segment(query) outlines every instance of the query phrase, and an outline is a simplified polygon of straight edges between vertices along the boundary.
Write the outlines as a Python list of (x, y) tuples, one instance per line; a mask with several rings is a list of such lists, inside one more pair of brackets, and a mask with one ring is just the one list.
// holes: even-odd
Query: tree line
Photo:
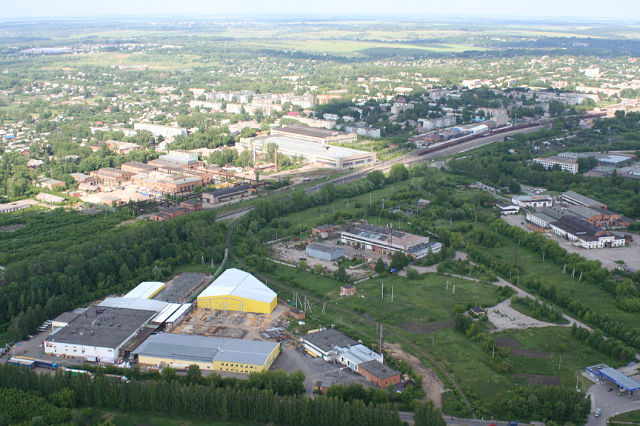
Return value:
[[(25, 368), (2, 365), (0, 369), (0, 387), (7, 389), (17, 389), (41, 398), (47, 398), (66, 389), (71, 396), (71, 406), (105, 408), (126, 412), (133, 411), (149, 411), (166, 414), (195, 416), (218, 421), (245, 421), (283, 425), (335, 426), (339, 425), (372, 426), (400, 426), (402, 422), (394, 408), (389, 404), (366, 404), (360, 400), (349, 402), (329, 397), (308, 398), (301, 396), (280, 396), (269, 390), (237, 387), (217, 387), (211, 384), (185, 384), (174, 381), (168, 382), (163, 381), (119, 383), (106, 377), (96, 377), (92, 380), (88, 375), (73, 376), (68, 373), (57, 372), (53, 375), (39, 375)], [(12, 401), (7, 401), (7, 409), (16, 410)]]

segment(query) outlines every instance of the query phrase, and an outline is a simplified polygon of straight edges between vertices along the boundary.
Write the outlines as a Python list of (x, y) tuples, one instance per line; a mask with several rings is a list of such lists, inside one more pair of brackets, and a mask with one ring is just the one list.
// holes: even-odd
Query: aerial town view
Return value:
[(4, 5), (0, 23), (0, 425), (182, 426), (397, 426), (640, 425), (640, 3), (633, 0), (435, 2), (411, 0), (305, 3), (288, 1), (113, 0), (106, 2), (28, 0)]

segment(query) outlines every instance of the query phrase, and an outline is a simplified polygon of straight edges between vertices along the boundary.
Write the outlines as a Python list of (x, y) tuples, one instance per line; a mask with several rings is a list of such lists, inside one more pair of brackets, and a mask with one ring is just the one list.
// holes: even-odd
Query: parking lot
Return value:
[(304, 383), (307, 393), (311, 395), (314, 386), (316, 382), (321, 381), (324, 386), (330, 386), (334, 384), (342, 384), (347, 385), (354, 382), (363, 384), (366, 387), (374, 386), (363, 377), (343, 365), (327, 362), (319, 358), (314, 358), (309, 355), (301, 348), (296, 349), (283, 346), (282, 351), (271, 367), (272, 371), (282, 369), (290, 373), (300, 370), (305, 374), (306, 378)]

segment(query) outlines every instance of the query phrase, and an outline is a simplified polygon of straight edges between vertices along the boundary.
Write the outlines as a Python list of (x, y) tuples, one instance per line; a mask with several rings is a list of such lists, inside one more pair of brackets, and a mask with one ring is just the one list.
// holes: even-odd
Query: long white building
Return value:
[(273, 143), (278, 146), (278, 153), (293, 157), (302, 157), (306, 163), (313, 164), (324, 167), (339, 169), (348, 169), (371, 165), (375, 163), (377, 155), (373, 152), (368, 152), (337, 146), (320, 144), (320, 143), (297, 139), (285, 136), (259, 136), (259, 137), (243, 139), (236, 145), (257, 154), (265, 153), (268, 144)]

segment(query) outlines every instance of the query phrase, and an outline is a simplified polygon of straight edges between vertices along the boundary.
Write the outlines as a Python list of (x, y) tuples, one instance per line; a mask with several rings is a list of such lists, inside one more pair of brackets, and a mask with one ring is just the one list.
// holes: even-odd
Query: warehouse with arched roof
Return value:
[(199, 308), (237, 311), (256, 313), (270, 313), (275, 309), (277, 302), (277, 294), (254, 276), (247, 272), (233, 268), (225, 271), (200, 294), (197, 299), (197, 305)]

